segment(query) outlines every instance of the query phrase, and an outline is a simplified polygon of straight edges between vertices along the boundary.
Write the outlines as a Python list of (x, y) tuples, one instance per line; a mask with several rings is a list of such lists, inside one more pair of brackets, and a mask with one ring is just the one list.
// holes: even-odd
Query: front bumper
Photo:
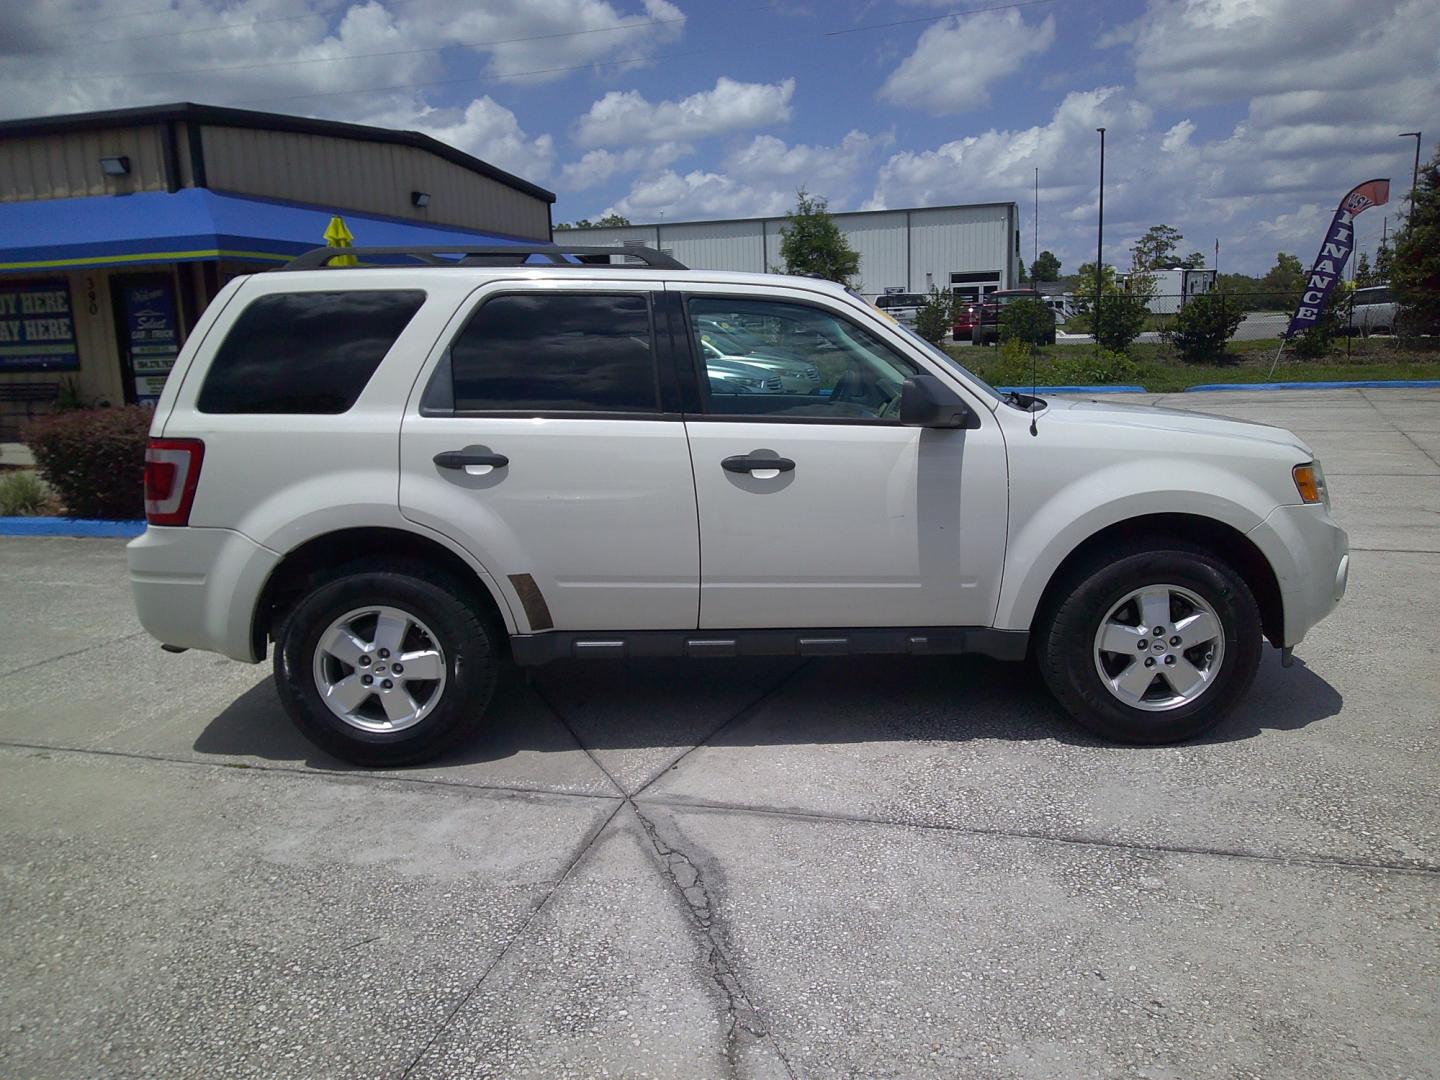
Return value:
[(130, 580), (140, 622), (150, 634), (166, 645), (217, 652), (238, 660), (258, 662), (251, 634), (254, 609), (262, 588), (281, 556), (231, 529), (151, 526), (127, 546)]
[(1321, 504), (1279, 506), (1247, 534), (1268, 559), (1277, 579), (1284, 609), (1284, 641), (1273, 643), (1288, 648), (1299, 644), (1310, 629), (1329, 614), (1343, 596), (1348, 585), (1349, 563), (1348, 536)]

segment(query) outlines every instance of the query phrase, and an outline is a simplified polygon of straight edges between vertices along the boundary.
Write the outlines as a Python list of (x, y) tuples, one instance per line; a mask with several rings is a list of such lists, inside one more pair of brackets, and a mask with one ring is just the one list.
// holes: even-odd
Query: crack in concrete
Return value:
[(743, 985), (725, 946), (723, 932), (718, 922), (713, 901), (701, 870), (687, 854), (662, 839), (654, 822), (641, 813), (633, 800), (627, 797), (627, 802), (644, 829), (671, 882), (684, 901), (691, 917), (708, 945), (706, 960), (710, 975), (726, 1001), (726, 1055), (732, 1076), (740, 1076), (740, 1058), (744, 1049), (766, 1044), (783, 1066), (787, 1076), (794, 1077), (794, 1071)]
[(741, 1059), (747, 1051), (767, 1046), (791, 1080), (797, 1075), (743, 985), (738, 972), (727, 951), (716, 908), (699, 867), (686, 853), (662, 840), (654, 823), (641, 812), (635, 797), (688, 754), (755, 709), (787, 683), (806, 663), (799, 664), (768, 688), (631, 794), (581, 739), (569, 720), (541, 688), (533, 685), (532, 690), (619, 793), (645, 831), (669, 881), (683, 901), (706, 946), (705, 963), (726, 1004), (725, 1054), (730, 1076), (742, 1076)]

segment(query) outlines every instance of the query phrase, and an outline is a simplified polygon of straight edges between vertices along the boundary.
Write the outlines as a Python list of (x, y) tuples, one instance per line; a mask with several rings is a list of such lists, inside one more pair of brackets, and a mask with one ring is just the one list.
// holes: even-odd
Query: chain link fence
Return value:
[[(1299, 302), (1301, 293), (1294, 291), (1216, 292), (1222, 308), (1240, 313), (1241, 317), (1231, 341), (1272, 341), (1277, 344)], [(1332, 296), (1328, 309), (1334, 333), (1338, 338), (1348, 334), (1361, 338), (1395, 335), (1400, 323), (1398, 308), (1388, 290), (1382, 287), (1350, 291)], [(1164, 341), (1165, 331), (1172, 329), (1182, 308), (1197, 295), (1158, 294), (1148, 299), (1149, 312), (1139, 341)], [(1057, 314), (1062, 335), (1074, 336), (1089, 333), (1088, 319), (1077, 312), (1079, 296), (1064, 297)]]

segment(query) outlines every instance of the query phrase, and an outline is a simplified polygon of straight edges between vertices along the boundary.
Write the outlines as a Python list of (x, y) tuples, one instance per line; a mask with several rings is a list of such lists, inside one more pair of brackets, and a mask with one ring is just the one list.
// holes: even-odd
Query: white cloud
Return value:
[(787, 144), (775, 136), (761, 134), (726, 158), (726, 172), (744, 177), (750, 182), (762, 181), (783, 184), (790, 190), (801, 187), (839, 202), (849, 193), (861, 171), (867, 167), (878, 152), (893, 142), (893, 135), (874, 136), (853, 129), (836, 145)]
[(897, 104), (921, 108), (933, 113), (952, 113), (985, 106), (990, 102), (989, 85), (1019, 70), (1028, 59), (1049, 49), (1055, 39), (1055, 21), (1052, 15), (1036, 27), (1025, 23), (1018, 10), (984, 12), (971, 16), (956, 16), (927, 28), (921, 35), (913, 52), (896, 68), (879, 91), (882, 99)]
[(751, 186), (719, 173), (696, 170), (682, 176), (670, 169), (635, 183), (628, 194), (606, 209), (605, 213), (618, 213), (637, 221), (704, 219), (775, 215), (784, 213), (793, 201), (793, 191)]
[(1172, 126), (1165, 134), (1161, 142), (1161, 149), (1168, 153), (1173, 153), (1185, 147), (1196, 129), (1196, 125), (1189, 119), (1185, 119)]
[(440, 140), (532, 181), (542, 181), (549, 177), (556, 152), (552, 137), (545, 133), (532, 139), (522, 130), (514, 113), (486, 96), (471, 102), (460, 116), (447, 123), (440, 111), (416, 118), (412, 125)]
[(773, 84), (741, 82), (721, 76), (713, 89), (695, 93), (680, 100), (651, 102), (637, 91), (611, 91), (594, 103), (577, 123), (576, 140), (581, 146), (594, 147), (698, 139), (732, 131), (772, 125), (790, 120), (795, 81), (792, 77)]
[(601, 149), (587, 151), (579, 160), (564, 165), (561, 171), (560, 186), (570, 190), (579, 190), (603, 184), (617, 174), (630, 173), (643, 170), (657, 170), (693, 152), (693, 148), (686, 143), (666, 142), (652, 147), (635, 147), (619, 152)]
[(1407, 104), (1388, 97), (1381, 88), (1418, 72), (1433, 79), (1440, 64), (1435, 44), (1440, 38), (1440, 5), (1430, 0), (1152, 0), (1133, 38), (1138, 90), (1149, 99), (1195, 105), (1241, 100), (1261, 95), (1310, 90), (1320, 85), (1384, 101), (1392, 111)]

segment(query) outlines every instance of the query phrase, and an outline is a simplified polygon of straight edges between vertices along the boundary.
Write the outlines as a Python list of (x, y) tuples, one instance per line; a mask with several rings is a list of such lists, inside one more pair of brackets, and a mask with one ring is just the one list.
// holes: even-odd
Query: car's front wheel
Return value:
[(482, 617), (459, 584), (419, 566), (362, 566), (315, 587), (295, 604), (276, 635), (275, 676), (282, 704), (304, 735), (334, 756), (365, 766), (395, 766), (420, 763), (451, 748), (478, 728), (496, 685), (499, 656), (499, 632)]
[(1039, 634), (1037, 654), (1044, 677), (1057, 699), (1076, 720), (1101, 736), (1128, 742), (1157, 744), (1181, 741), (1197, 736), (1220, 722), (1250, 686), (1258, 666), (1262, 637), (1259, 607), (1243, 578), (1231, 566), (1208, 552), (1172, 540), (1155, 547), (1109, 554), (1077, 569), (1062, 586), (1063, 593)]

